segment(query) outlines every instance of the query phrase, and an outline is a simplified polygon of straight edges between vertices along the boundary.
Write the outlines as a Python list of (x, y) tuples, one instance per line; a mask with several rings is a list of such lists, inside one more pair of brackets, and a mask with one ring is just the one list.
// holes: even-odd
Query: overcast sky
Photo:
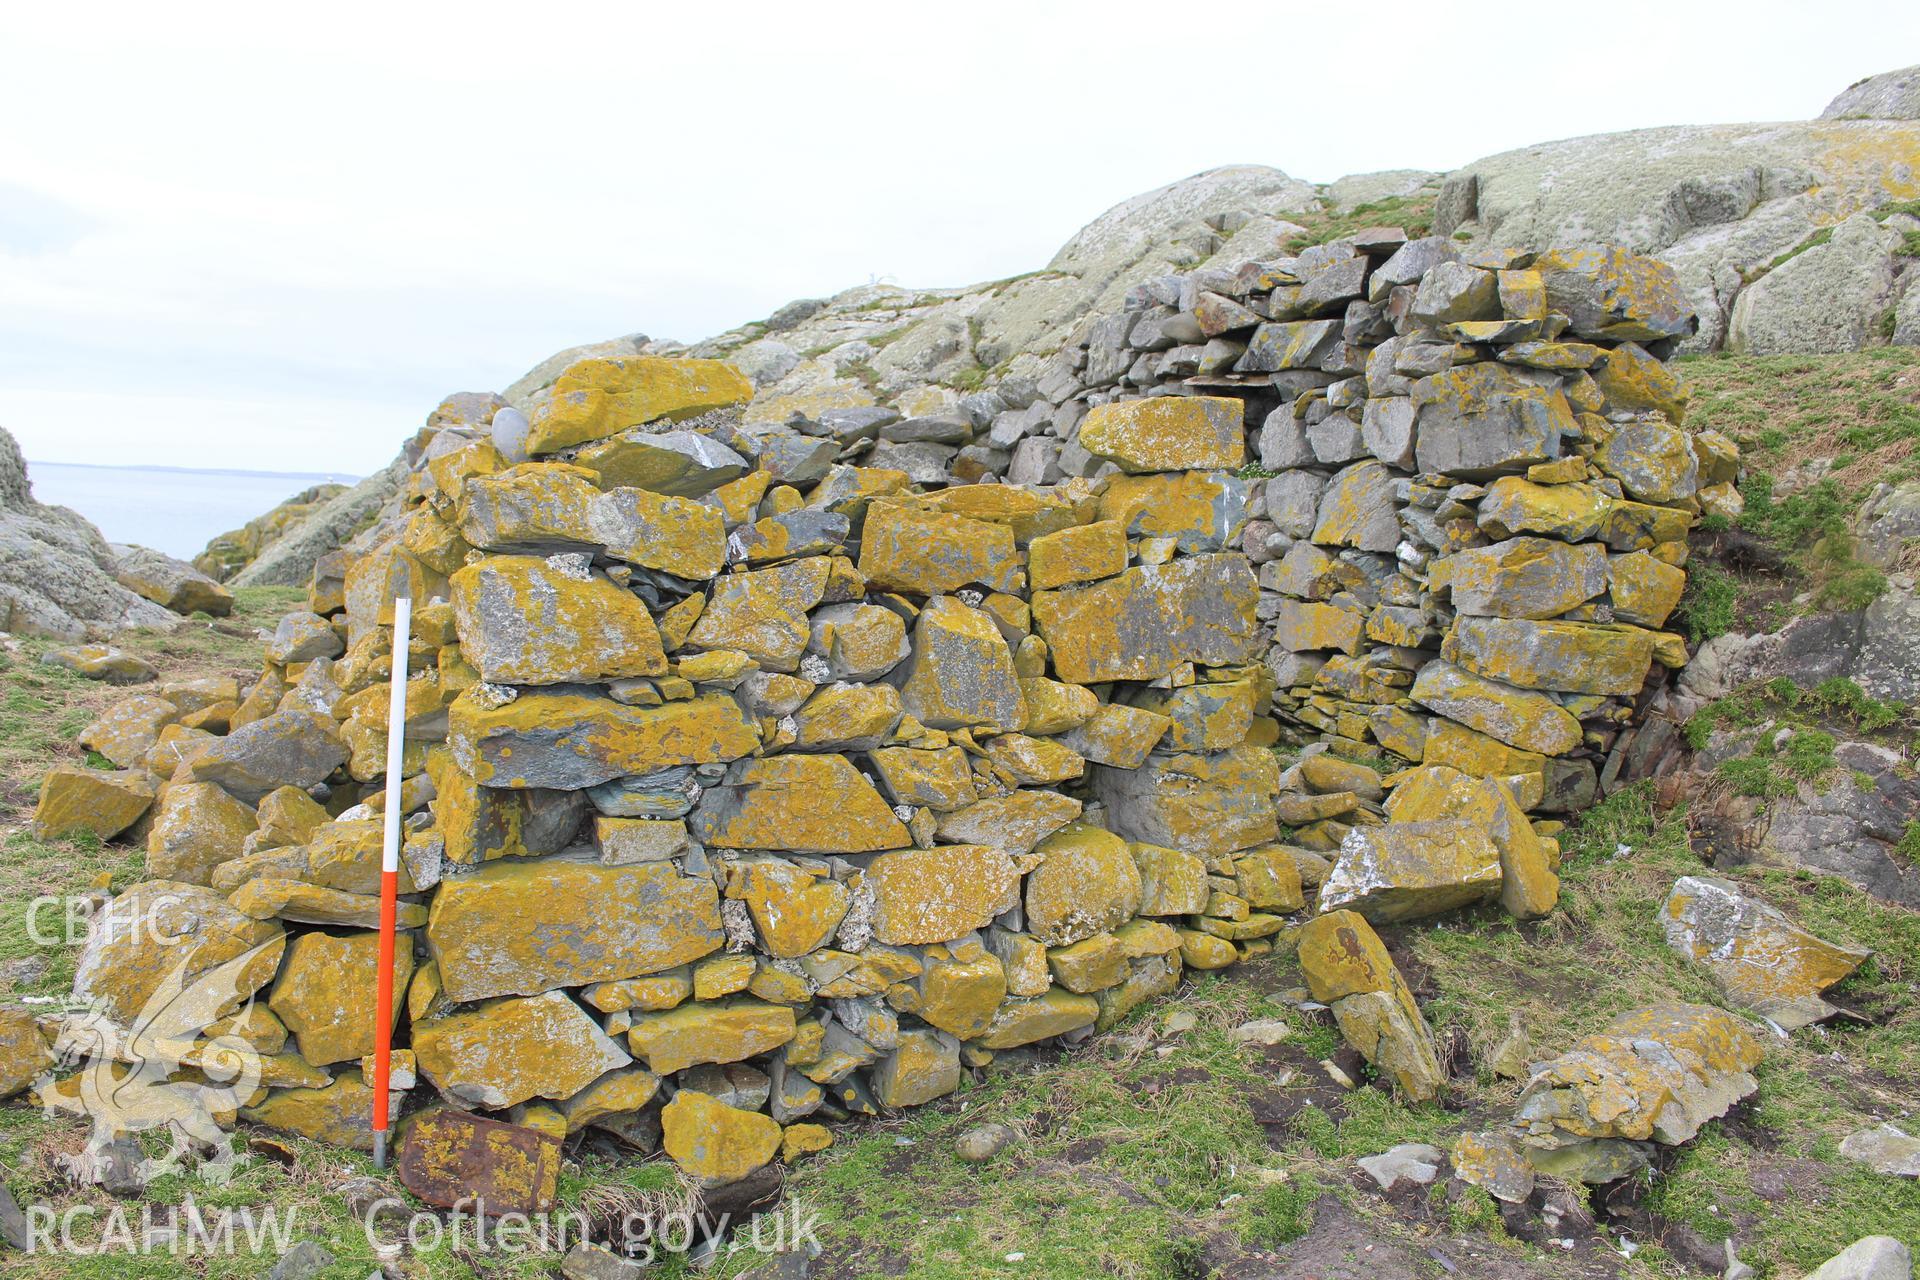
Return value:
[(383, 464), (445, 392), (501, 388), (555, 349), (631, 331), (692, 340), (765, 315), (782, 302), (881, 279), (907, 285), (959, 285), (1039, 268), (1074, 230), (1120, 199), (1220, 163), (1266, 163), (1313, 182), (1385, 167), (1446, 168), (1550, 138), (1671, 123), (1810, 118), (1854, 79), (1920, 59), (1920, 4), (1698, 3), (1571, 7), (1371, 3), (1306, 5), (1134, 3), (649, 4), (0, 5), (0, 417), (31, 459), (362, 473)]

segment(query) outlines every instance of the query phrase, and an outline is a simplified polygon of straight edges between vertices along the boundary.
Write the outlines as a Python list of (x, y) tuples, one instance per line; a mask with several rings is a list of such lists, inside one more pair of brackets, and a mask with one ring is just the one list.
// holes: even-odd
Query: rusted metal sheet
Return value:
[(554, 1203), (563, 1148), (559, 1138), (533, 1129), (448, 1108), (435, 1108), (415, 1116), (403, 1130), (396, 1172), (400, 1182), (424, 1202), (443, 1208), (458, 1208), (489, 1216), (511, 1213), (531, 1214), (548, 1210)]

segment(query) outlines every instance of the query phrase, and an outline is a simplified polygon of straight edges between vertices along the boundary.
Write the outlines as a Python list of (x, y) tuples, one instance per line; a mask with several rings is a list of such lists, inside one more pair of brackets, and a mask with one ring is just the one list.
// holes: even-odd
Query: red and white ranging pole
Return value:
[(376, 966), (375, 1038), (372, 1122), (375, 1168), (386, 1168), (394, 998), (393, 978), (396, 943), (397, 890), (402, 821), (402, 781), (412, 597), (403, 589), (393, 604), (393, 652), (389, 703), (379, 937)]

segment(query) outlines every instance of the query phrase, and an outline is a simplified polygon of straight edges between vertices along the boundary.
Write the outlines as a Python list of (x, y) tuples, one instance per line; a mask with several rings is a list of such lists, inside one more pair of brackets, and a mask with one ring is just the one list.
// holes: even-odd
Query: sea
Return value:
[(352, 475), (149, 467), (124, 467), (28, 461), (33, 496), (42, 504), (66, 506), (89, 518), (111, 542), (141, 544), (187, 561), (203, 550), (211, 538), (237, 528), (311, 486), (322, 482), (353, 483), (360, 478)]

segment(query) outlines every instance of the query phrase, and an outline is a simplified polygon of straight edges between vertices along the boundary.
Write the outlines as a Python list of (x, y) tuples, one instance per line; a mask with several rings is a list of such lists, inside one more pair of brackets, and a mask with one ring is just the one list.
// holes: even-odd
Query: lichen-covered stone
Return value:
[(811, 636), (808, 611), (823, 601), (831, 569), (828, 559), (817, 557), (725, 577), (715, 584), (711, 598), (689, 634), (689, 643), (700, 648), (737, 650), (756, 660), (765, 670), (789, 672), (796, 668)]
[(636, 1015), (628, 1034), (629, 1047), (654, 1073), (665, 1076), (697, 1064), (737, 1062), (777, 1048), (795, 1038), (796, 1026), (793, 1008), (749, 999), (694, 1002), (664, 1012)]
[(1459, 614), (1513, 618), (1540, 619), (1555, 617), (1592, 599), (1608, 589), (1608, 560), (1604, 548), (1594, 543), (1569, 543), (1538, 537), (1513, 537), (1486, 547), (1472, 548), (1435, 560), (1429, 567), (1429, 584), (1434, 591), (1450, 591), (1452, 605)]
[(1092, 407), (1080, 424), (1079, 446), (1094, 456), (1111, 460), (1128, 472), (1236, 469), (1244, 462), (1243, 407), (1241, 400), (1226, 397), (1182, 396), (1127, 400)]
[(996, 1050), (1013, 1048), (1092, 1025), (1099, 1017), (1099, 1004), (1093, 997), (1055, 988), (1037, 997), (1009, 1000), (1002, 1004), (986, 1031), (973, 1043), (982, 1048)]
[(900, 694), (906, 711), (928, 727), (942, 730), (987, 724), (1004, 731), (1024, 728), (1027, 710), (1012, 655), (992, 616), (953, 597), (941, 596), (930, 601), (915, 620), (913, 654), (906, 666)]
[(1028, 550), (1028, 576), (1033, 589), (1053, 589), (1112, 576), (1126, 569), (1128, 556), (1126, 528), (1118, 522), (1104, 520), (1063, 530), (1034, 539)]
[(1536, 257), (1534, 268), (1544, 278), (1550, 309), (1570, 317), (1572, 334), (1585, 338), (1640, 342), (1691, 336), (1698, 323), (1671, 265), (1615, 246), (1589, 244), (1551, 250)]
[(724, 783), (707, 789), (690, 819), (690, 827), (705, 844), (722, 847), (841, 854), (864, 853), (899, 848), (911, 842), (907, 829), (870, 783), (843, 755), (783, 755), (741, 761), (730, 767)]
[(1685, 587), (1686, 575), (1684, 570), (1661, 560), (1645, 550), (1608, 557), (1609, 594), (1615, 619), (1620, 622), (1655, 628), (1663, 626), (1678, 603)]
[(1101, 711), (1101, 704), (1097, 695), (1090, 689), (1040, 677), (1022, 678), (1020, 683), (1027, 705), (1026, 733), (1037, 735), (1051, 735), (1064, 733), (1083, 726)]
[(808, 651), (826, 658), (830, 675), (836, 680), (867, 681), (880, 679), (912, 654), (904, 622), (895, 611), (875, 605), (853, 603), (826, 606), (812, 612)]
[(1338, 473), (1320, 498), (1310, 540), (1319, 545), (1351, 547), (1364, 551), (1391, 552), (1401, 539), (1393, 494), (1394, 475), (1384, 464), (1371, 459), (1357, 462)]
[(1499, 852), (1501, 872), (1500, 894), (1503, 907), (1517, 918), (1532, 919), (1549, 914), (1558, 900), (1559, 881), (1548, 853), (1506, 779), (1495, 777), (1474, 778), (1443, 765), (1429, 765), (1402, 776), (1386, 809), (1390, 820), (1397, 823), (1455, 819), (1467, 821), (1484, 831)]
[(1343, 1037), (1392, 1082), (1397, 1092), (1412, 1102), (1428, 1101), (1436, 1096), (1444, 1080), (1428, 1028), (1416, 1009), (1410, 1010), (1393, 992), (1371, 991), (1349, 995), (1331, 1004), (1335, 1019)]
[(307, 662), (319, 658), (339, 657), (346, 646), (330, 621), (319, 614), (305, 611), (295, 611), (284, 616), (275, 627), (274, 635), (263, 652), (267, 660), (284, 665)]
[(1084, 759), (1066, 745), (1056, 740), (1015, 733), (997, 735), (981, 744), (986, 758), (1005, 776), (1021, 786), (1040, 786), (1057, 785), (1080, 777), (1084, 771)]
[(1030, 851), (1041, 839), (1071, 822), (1083, 812), (1081, 802), (1069, 796), (1045, 790), (1019, 789), (1006, 796), (989, 797), (939, 815), (936, 828), (939, 839), (965, 844), (985, 844), (1017, 855)]
[(1472, 1186), (1479, 1187), (1497, 1199), (1514, 1204), (1524, 1203), (1533, 1191), (1536, 1182), (1534, 1170), (1510, 1135), (1502, 1131), (1470, 1132), (1459, 1134), (1449, 1151), (1449, 1161), (1457, 1177)]
[(578, 790), (625, 776), (651, 774), (674, 766), (727, 762), (749, 754), (761, 744), (758, 731), (735, 700), (723, 694), (705, 695), (652, 707), (628, 707), (606, 698), (570, 693), (532, 691), (502, 705), (492, 705), (465, 693), (453, 703), (449, 715), (448, 742), (458, 765), (484, 786)]
[[(963, 948), (927, 947), (926, 966), (908, 1000), (890, 991), (888, 1001), (903, 1012), (909, 1012), (963, 1041), (981, 1035), (1010, 989), (1009, 965), (987, 947), (974, 944)], [(1044, 959), (1037, 990), (1045, 990)]]
[(1130, 538), (1171, 538), (1180, 553), (1191, 554), (1228, 550), (1236, 546), (1246, 524), (1249, 483), (1230, 472), (1185, 471), (1161, 474), (1110, 476), (1099, 498), (1098, 513), (1101, 521), (1118, 521)]
[(1279, 790), (1278, 763), (1271, 752), (1248, 745), (1219, 752), (1191, 752), (1151, 757), (1137, 770), (1105, 767), (1092, 769), (1093, 793), (1107, 805), (1111, 827), (1127, 839), (1202, 854), (1220, 854), (1273, 842), (1279, 831), (1273, 801)]
[(1301, 910), (1305, 904), (1303, 888), (1297, 864), (1286, 846), (1274, 845), (1235, 855), (1232, 862), (1240, 896), (1256, 911), (1291, 912)]
[(1731, 881), (1711, 876), (1682, 876), (1676, 882), (1662, 909), (1662, 924), (1670, 947), (1708, 969), (1729, 995), (1788, 1030), (1821, 1019), (1833, 1011), (1820, 994), (1855, 971), (1871, 954), (1863, 950), (1830, 943), (1793, 924), (1777, 909), (1743, 892)]
[(115, 685), (127, 685), (143, 683), (156, 679), (159, 673), (149, 662), (114, 646), (103, 644), (89, 644), (49, 649), (41, 655), (40, 662), (44, 665), (70, 671), (87, 678)]
[(1143, 916), (1168, 916), (1198, 914), (1205, 910), (1209, 894), (1206, 862), (1196, 855), (1155, 845), (1135, 842), (1129, 847), (1141, 876), (1142, 892), (1139, 914)]
[(982, 927), (1015, 904), (1021, 879), (1015, 865), (1005, 850), (987, 845), (963, 844), (905, 850), (879, 855), (867, 866), (866, 881), (874, 893), (873, 934), (882, 943), (901, 945), (948, 942)]
[(627, 563), (657, 570), (691, 581), (706, 581), (718, 575), (727, 560), (726, 526), (722, 514), (711, 505), (642, 488), (622, 487), (608, 490), (593, 500), (589, 509), (589, 527), (608, 556)]
[(920, 1105), (951, 1093), (959, 1087), (961, 1072), (958, 1040), (942, 1031), (925, 1028), (901, 1031), (898, 1045), (873, 1067), (870, 1077), (874, 1100), (883, 1107), (893, 1109)]
[(111, 839), (138, 821), (154, 803), (154, 790), (145, 773), (135, 770), (106, 771), (70, 765), (55, 765), (43, 778), (33, 818), (34, 832), (41, 839), (63, 839), (85, 831), (102, 840)]
[(1603, 472), (1617, 478), (1630, 496), (1643, 502), (1664, 505), (1680, 503), (1693, 496), (1698, 487), (1698, 466), (1687, 431), (1656, 415), (1614, 425), (1595, 452), (1593, 461)]
[(410, 1033), (419, 1068), (428, 1081), (456, 1103), (498, 1111), (538, 1097), (562, 1102), (611, 1070), (627, 1066), (631, 1060), (565, 992), (551, 991), (532, 997), (506, 997), (485, 1001), (466, 1010), (415, 1023)]
[(27, 1089), (53, 1068), (53, 1058), (34, 1015), (26, 1009), (6, 1004), (0, 1007), (0, 1099), (8, 1098)]
[[(278, 919), (296, 922), (364, 929), (379, 927), (382, 906), (379, 896), (339, 890), (279, 876), (261, 876), (248, 881), (228, 896), (231, 904), (258, 920)], [(429, 910), (420, 903), (403, 900), (396, 905), (397, 927), (409, 929), (424, 926)]]
[(1112, 703), (1099, 706), (1084, 723), (1063, 735), (1062, 741), (1092, 763), (1126, 769), (1139, 768), (1171, 727), (1171, 719), (1161, 713)]
[(162, 880), (209, 884), (215, 866), (240, 856), (258, 821), (253, 809), (211, 782), (188, 782), (169, 785), (160, 801), (148, 836), (147, 873)]
[(960, 514), (931, 509), (921, 504), (880, 500), (870, 504), (863, 529), (859, 567), (873, 587), (925, 596), (943, 595), (973, 584), (989, 590), (1010, 590), (1020, 567), (1013, 530), (1008, 524), (972, 519)]
[(1434, 711), (1514, 747), (1547, 755), (1562, 755), (1576, 748), (1581, 742), (1580, 724), (1571, 713), (1543, 693), (1520, 689), (1481, 677), (1445, 661), (1433, 661), (1422, 667), (1410, 691), (1414, 700)]
[(1090, 994), (1124, 982), (1129, 973), (1129, 956), (1113, 934), (1103, 932), (1070, 944), (1051, 948), (1048, 952), (1048, 963), (1053, 979), (1069, 991)]
[[(296, 1038), (301, 1058), (315, 1067), (356, 1060), (374, 1051), (378, 933), (362, 933), (340, 936), (308, 931), (293, 940), (287, 947), (285, 959), (267, 1004)], [(402, 937), (393, 957), (393, 990), (405, 991), (413, 971), (411, 938)]]
[(1565, 441), (1577, 435), (1577, 425), (1565, 395), (1556, 388), (1542, 386), (1504, 363), (1462, 364), (1413, 382), (1412, 396), (1419, 410), (1416, 420), (1416, 463), (1418, 470), (1466, 478), (1483, 478), (1526, 471), (1527, 467), (1561, 457)]
[(821, 687), (794, 713), (795, 735), (793, 748), (800, 751), (851, 750), (872, 750), (888, 738), (902, 719), (903, 709), (900, 693), (893, 686), (840, 683)]
[(695, 1090), (682, 1090), (661, 1111), (663, 1149), (687, 1176), (709, 1186), (737, 1182), (773, 1160), (780, 1151), (782, 1132), (780, 1124), (768, 1115), (741, 1110)]
[(289, 785), (305, 789), (323, 781), (347, 760), (348, 752), (330, 718), (290, 708), (237, 728), (199, 754), (190, 767), (194, 779), (217, 784), (248, 804), (254, 804), (279, 787)]
[(171, 702), (156, 695), (140, 694), (121, 699), (112, 704), (82, 730), (77, 739), (80, 745), (97, 751), (119, 768), (132, 768), (141, 764), (163, 729), (179, 718), (179, 709)]
[(747, 903), (764, 950), (777, 958), (792, 958), (817, 949), (831, 939), (846, 913), (851, 899), (847, 887), (834, 880), (785, 861), (767, 860), (737, 864), (728, 877), (727, 896)]
[(1536, 484), (1516, 476), (1504, 476), (1493, 482), (1478, 507), (1477, 520), (1480, 528), (1498, 539), (1523, 534), (1539, 534), (1571, 542), (1598, 540), (1617, 552), (1644, 550), (1683, 539), (1693, 519), (1686, 510), (1618, 499), (1586, 483)]
[(683, 875), (671, 862), (610, 866), (558, 858), (533, 861), (499, 860), (443, 882), (434, 896), (425, 936), (448, 996), (459, 1002), (506, 994), (531, 995), (554, 988), (634, 977), (669, 969), (717, 951), (724, 940), (715, 887), (711, 879)]
[(932, 749), (893, 747), (871, 751), (869, 757), (882, 787), (894, 803), (945, 811), (961, 808), (977, 799), (974, 776), (963, 750), (957, 746)]
[(1670, 1004), (1636, 1009), (1618, 1016), (1602, 1031), (1579, 1041), (1570, 1050), (1539, 1065), (1519, 1100), (1513, 1123), (1524, 1133), (1523, 1144), (1543, 1151), (1594, 1139), (1650, 1140), (1671, 1145), (1690, 1140), (1706, 1122), (1719, 1116), (1758, 1086), (1751, 1073), (1763, 1055), (1762, 1043), (1741, 1020), (1722, 1010), (1700, 1005)]
[(533, 454), (550, 453), (564, 448), (606, 438), (624, 429), (658, 421), (680, 421), (712, 410), (745, 403), (753, 397), (753, 384), (735, 368), (718, 360), (631, 356), (583, 359), (568, 367), (554, 382), (547, 399), (530, 414), (526, 450)]
[(1065, 946), (1117, 926), (1139, 912), (1143, 889), (1140, 873), (1125, 840), (1099, 828), (1075, 823), (1049, 836), (1034, 848), (1042, 863), (1026, 877), (1025, 906), (1028, 928), (1035, 938), (1049, 947)]
[(1657, 412), (1676, 425), (1685, 419), (1690, 393), (1683, 379), (1669, 366), (1651, 355), (1637, 343), (1623, 342), (1608, 350), (1603, 361), (1594, 369), (1593, 378), (1605, 399), (1608, 412), (1625, 413)]
[(632, 1115), (648, 1105), (659, 1093), (662, 1083), (661, 1078), (637, 1066), (611, 1071), (562, 1102), (559, 1109), (565, 1118), (567, 1133), (574, 1133), (613, 1117)]
[(577, 464), (596, 473), (604, 489), (634, 488), (685, 498), (700, 497), (742, 477), (750, 468), (745, 458), (715, 439), (686, 430), (657, 432), (635, 427), (583, 446), (573, 455)]
[(1274, 639), (1276, 644), (1291, 651), (1335, 650), (1350, 655), (1359, 654), (1365, 643), (1366, 615), (1354, 610), (1340, 608), (1330, 604), (1282, 599), (1274, 618)]
[[(324, 1086), (271, 1089), (263, 1100), (242, 1109), (239, 1115), (249, 1122), (332, 1146), (368, 1151), (375, 1145), (371, 1124), (373, 1092), (357, 1069), (349, 1069)], [(390, 1118), (396, 1118), (405, 1095), (397, 1090), (389, 1094)]]
[(532, 685), (598, 681), (665, 674), (668, 668), (657, 627), (640, 599), (602, 576), (590, 574), (583, 580), (555, 569), (548, 561), (534, 557), (494, 555), (458, 571), (451, 579), (457, 631), (463, 657), (479, 669), (482, 678), (492, 683)]
[(543, 554), (589, 549), (598, 544), (591, 523), (592, 506), (599, 494), (594, 473), (581, 468), (555, 464), (522, 465), (467, 479), (460, 489), (458, 530), (463, 540), (483, 551)]
[(1654, 657), (1654, 634), (1638, 628), (1583, 623), (1461, 616), (1450, 629), (1440, 650), (1443, 658), (1470, 673), (1522, 689), (1633, 696), (1641, 690)]
[(1390, 922), (1443, 912), (1492, 897), (1500, 891), (1502, 876), (1500, 854), (1486, 834), (1472, 823), (1455, 818), (1354, 828), (1342, 841), (1339, 857), (1321, 887), (1318, 902), (1322, 913), (1346, 906), (1376, 922)]
[(1073, 684), (1094, 684), (1114, 680), (1151, 680), (1166, 674), (1183, 661), (1215, 666), (1246, 662), (1256, 657), (1259, 636), (1255, 613), (1259, 587), (1243, 557), (1219, 553), (1136, 567), (1090, 586), (1034, 593), (1032, 608), (1040, 636), (1048, 643), (1057, 677)]

